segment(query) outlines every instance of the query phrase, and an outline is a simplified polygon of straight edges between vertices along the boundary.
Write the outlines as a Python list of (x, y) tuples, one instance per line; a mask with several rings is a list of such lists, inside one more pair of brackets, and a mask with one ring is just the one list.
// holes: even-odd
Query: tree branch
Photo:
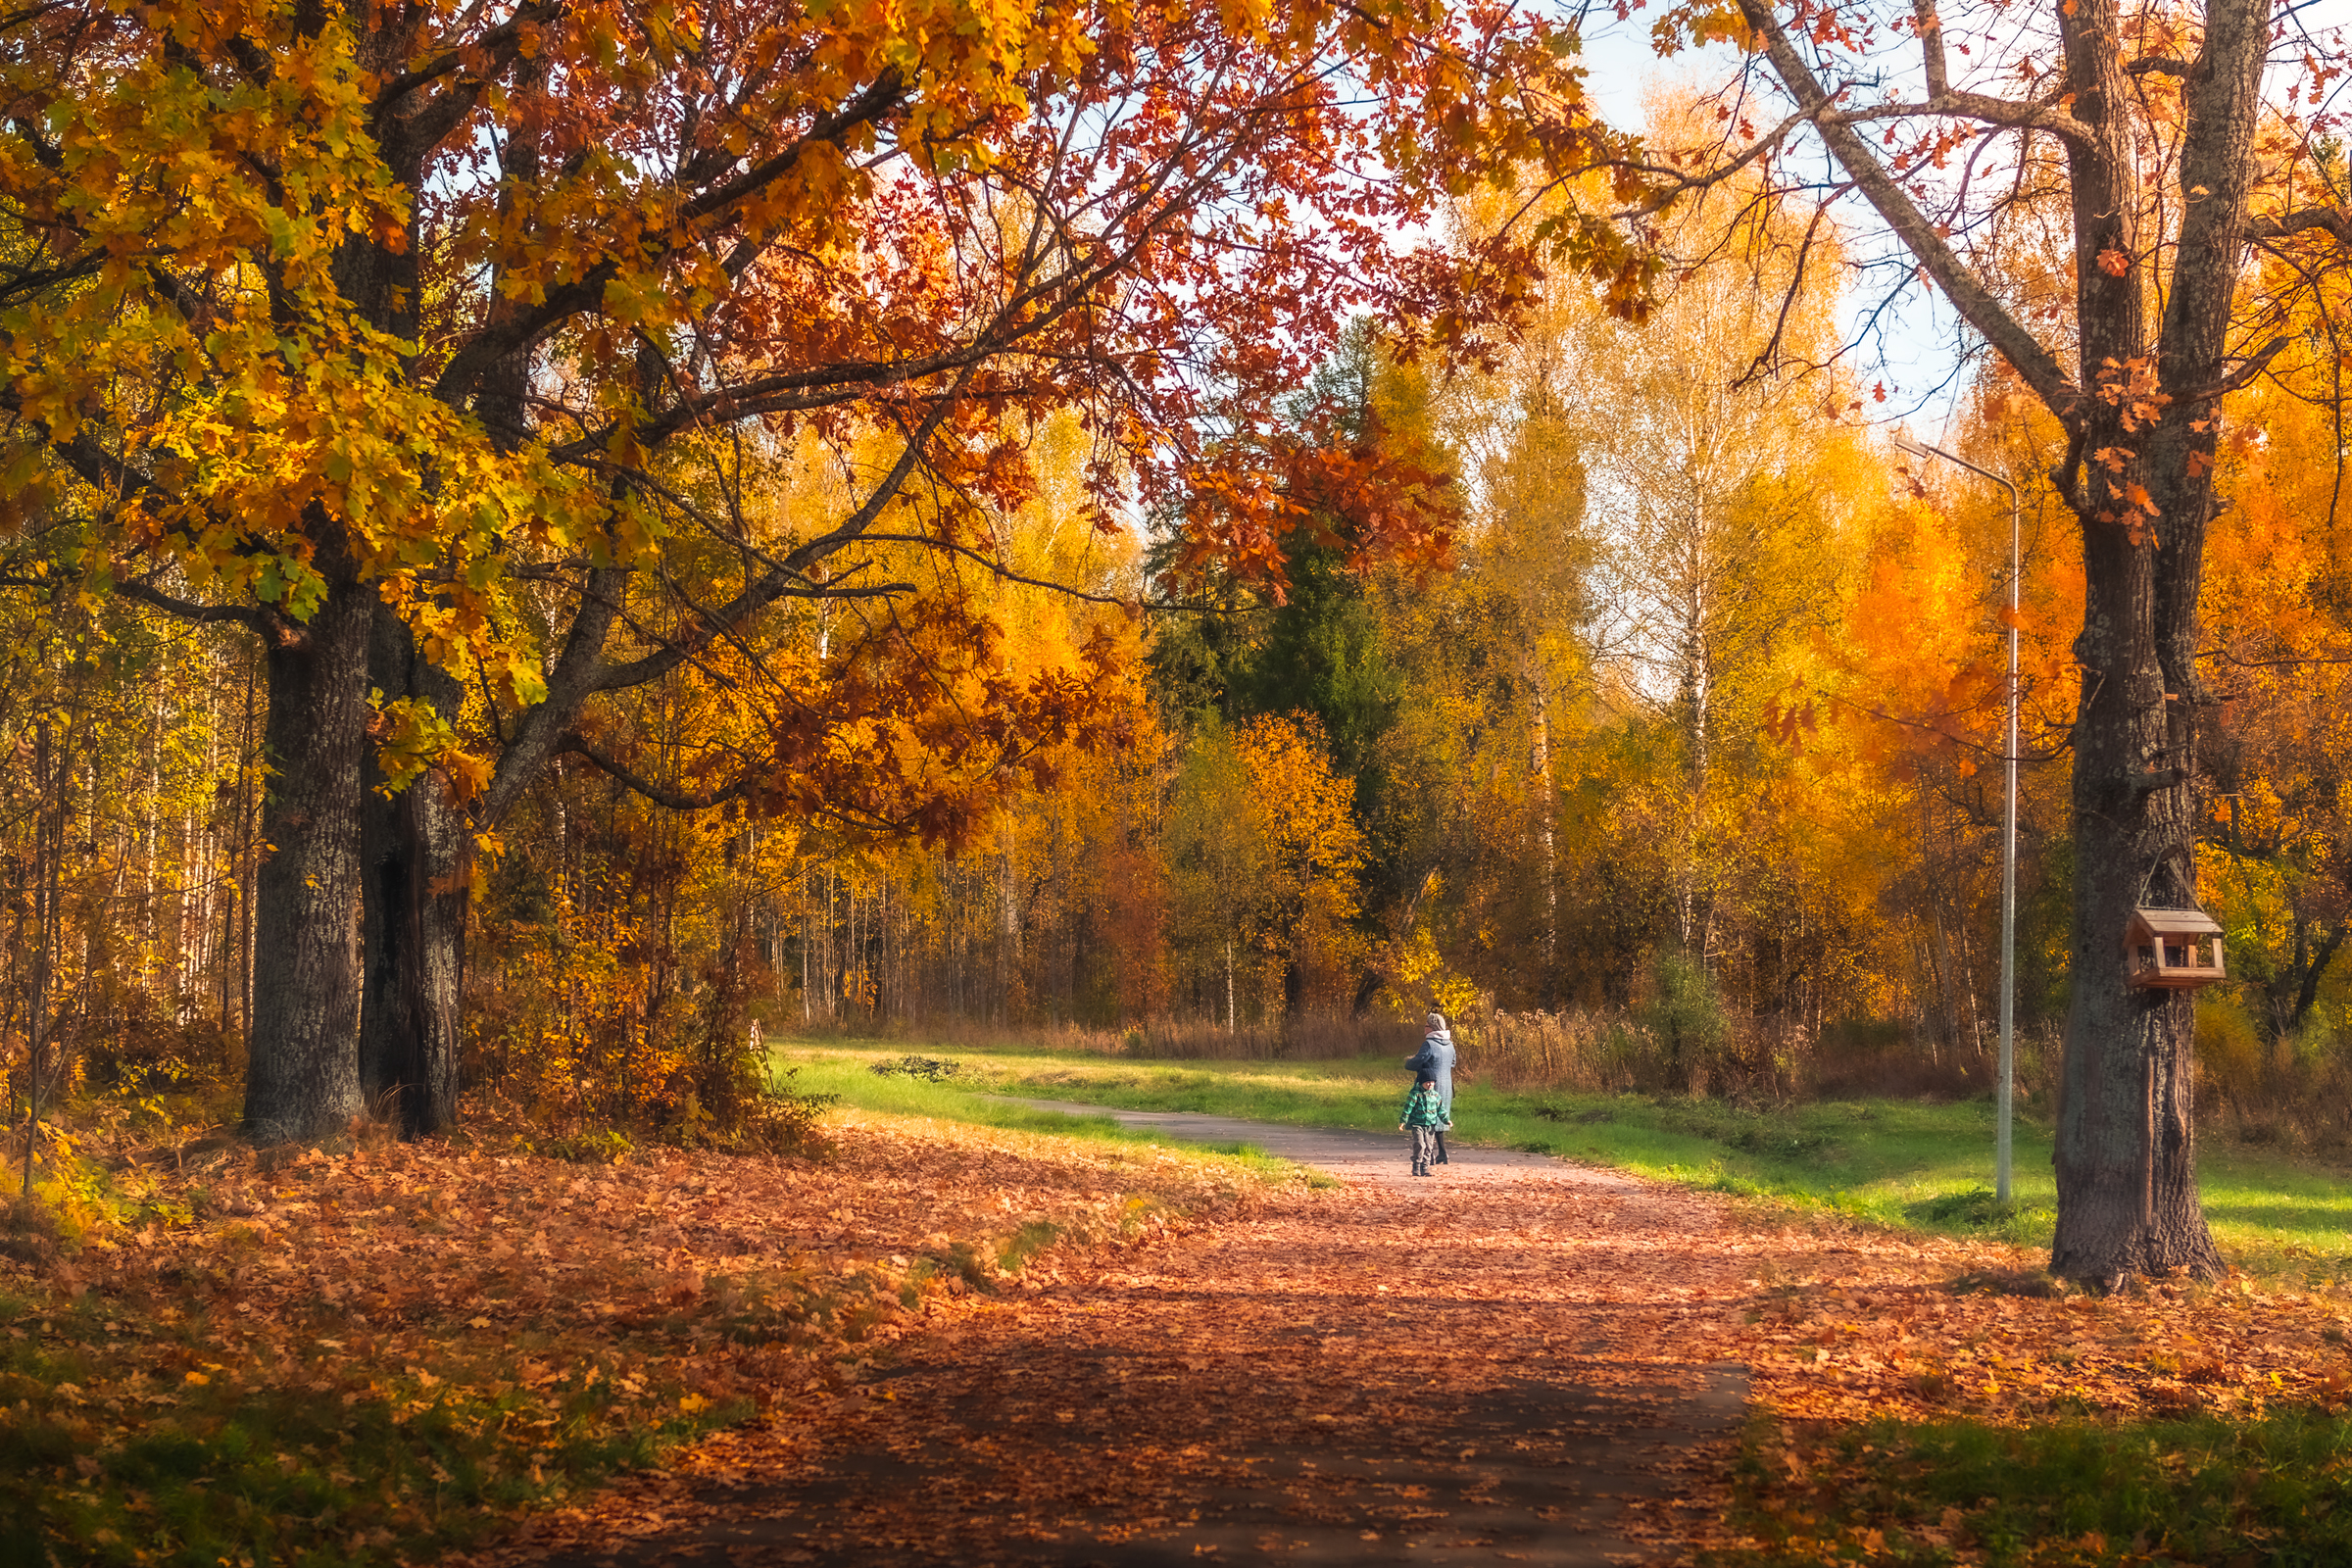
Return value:
[(2088, 145), (2092, 139), (2089, 127), (2057, 106), (2015, 101), (1973, 92), (1945, 91), (1917, 102), (1885, 104), (1854, 111), (1829, 111), (1809, 118), (1822, 124), (1849, 125), (1903, 119), (1937, 118), (1972, 120), (2011, 129), (2047, 131), (2077, 145)]
[(746, 793), (752, 785), (748, 778), (739, 778), (712, 792), (697, 795), (687, 795), (672, 791), (640, 776), (624, 764), (595, 749), (575, 731), (566, 731), (555, 753), (580, 757), (647, 801), (669, 809), (689, 811), (712, 808)]
[[(414, 70), (403, 73), (380, 86), (370, 110), (370, 129), (395, 167), (437, 144), (478, 104), (484, 87), (518, 58), (527, 35), (562, 18), (565, 8), (562, 0), (533, 0), (519, 7), (512, 17), (465, 47), (448, 51)], [(452, 74), (463, 73), (460, 81), (413, 112), (402, 112), (407, 100), (419, 89)], [(478, 64), (481, 69), (466, 72), (468, 61)]]
[(2174, 394), (2176, 406), (2213, 401), (2241, 388), (2255, 380), (2277, 356), (2293, 343), (2292, 335), (2283, 335), (2274, 339), (2240, 363), (2239, 368), (2220, 380), (2206, 387)]
[(1926, 79), (1931, 97), (1941, 95), (1948, 90), (1947, 65), (1939, 19), (1935, 0), (1913, 0), (1915, 31), (1920, 41)]
[[(965, 369), (1003, 351), (1004, 342), (985, 338), (904, 361), (842, 362), (763, 376), (740, 384), (697, 392), (681, 390), (675, 402), (660, 416), (637, 422), (633, 434), (640, 443), (651, 448), (709, 416), (738, 418), (830, 408), (885, 388), (951, 370)], [(623, 425), (615, 419), (549, 450), (550, 460), (560, 464), (575, 463), (605, 450)]]
[[(974, 548), (931, 535), (869, 534), (861, 536), (866, 542), (910, 544), (969, 559), (999, 580), (1050, 591), (1081, 602), (1124, 609), (1147, 608), (1136, 600), (1093, 592), (1047, 579), (1032, 577), (1015, 571)], [(833, 597), (828, 594), (812, 594), (806, 597)]]
[(1752, 31), (1764, 42), (1768, 59), (1787, 90), (1819, 122), (1819, 131), (1831, 153), (1973, 328), (1980, 332), (2064, 422), (2080, 424), (2082, 396), (2053, 356), (1988, 292), (1850, 125), (1839, 122), (1827, 92), (1796, 50), (1766, 0), (1740, 0), (1740, 9)]
[[(561, 321), (600, 304), (607, 284), (619, 274), (619, 261), (608, 258), (570, 284), (553, 290), (538, 308), (517, 313), (504, 323), (487, 326), (454, 356), (434, 385), (434, 397), (455, 408), (464, 402), (477, 379), (508, 355), (534, 342)], [(839, 144), (858, 126), (886, 117), (904, 101), (906, 88), (893, 68), (841, 109), (817, 118), (791, 145), (733, 181), (681, 206), (678, 216), (681, 226), (708, 222), (782, 178), (809, 148), (822, 143)], [(658, 249), (642, 259), (649, 264), (661, 258)]]
[[(794, 549), (728, 602), (705, 615), (714, 630), (732, 627), (780, 597), (796, 578), (806, 579), (808, 568), (857, 541), (896, 495), (920, 461), (922, 451), (967, 386), (973, 372), (968, 367), (950, 392), (937, 398), (922, 423), (909, 434), (902, 457), (859, 508), (835, 528)], [(690, 655), (683, 647), (670, 647), (620, 665), (605, 665), (592, 689), (607, 692), (642, 685), (665, 675)]]
[(206, 605), (170, 595), (142, 580), (128, 579), (114, 584), (114, 591), (118, 595), (193, 623), (236, 623), (265, 636), (271, 635), (264, 626), (260, 611), (248, 607)]
[(2247, 224), (2248, 236), (2257, 240), (2283, 238), (2315, 229), (2326, 230), (2341, 244), (2352, 246), (2352, 218), (2340, 207), (2300, 209), (2266, 219), (2255, 219)]
[(854, 127), (884, 119), (904, 103), (907, 95), (905, 79), (896, 67), (885, 68), (863, 91), (830, 115), (817, 117), (804, 135), (728, 185), (718, 187), (681, 206), (680, 218), (688, 223), (713, 217), (770, 186), (792, 169), (811, 145), (839, 143)]

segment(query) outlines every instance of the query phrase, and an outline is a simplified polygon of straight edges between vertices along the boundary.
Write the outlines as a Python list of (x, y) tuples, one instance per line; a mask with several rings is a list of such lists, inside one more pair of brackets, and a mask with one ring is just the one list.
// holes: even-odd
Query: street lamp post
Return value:
[(1998, 1081), (1996, 1100), (1996, 1200), (2004, 1204), (2011, 1200), (2012, 1188), (2012, 1129), (2014, 1067), (2014, 970), (2018, 792), (2020, 542), (2020, 497), (2016, 486), (2006, 478), (1932, 445), (1897, 437), (1894, 444), (1915, 456), (1939, 458), (2002, 486), (2011, 499), (2010, 563), (2007, 628), (2007, 693), (2006, 735), (2003, 748), (2005, 781)]

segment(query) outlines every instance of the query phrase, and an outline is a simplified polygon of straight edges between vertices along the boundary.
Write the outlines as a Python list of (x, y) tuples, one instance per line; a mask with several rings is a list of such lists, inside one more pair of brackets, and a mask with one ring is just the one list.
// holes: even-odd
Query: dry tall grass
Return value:
[[(1994, 1053), (1931, 1054), (1897, 1026), (1844, 1025), (1816, 1036), (1771, 1019), (1728, 1017), (1720, 1029), (1692, 1029), (1655, 1007), (1619, 1010), (1510, 1011), (1476, 1009), (1452, 1020), (1461, 1074), (1469, 1081), (1512, 1092), (1669, 1095), (1761, 1101), (1892, 1097), (1953, 1099), (1988, 1091), (1994, 1083)], [(1108, 1057), (1171, 1060), (1334, 1060), (1369, 1056), (1402, 1059), (1417, 1049), (1423, 1030), (1419, 1022), (1314, 1017), (1228, 1029), (1216, 1021), (1164, 1019), (1114, 1028), (1075, 1024), (1016, 1025), (955, 1016), (838, 1029), (839, 1038), (882, 1039), (947, 1048), (1071, 1051)], [(2029, 1107), (2045, 1102), (2057, 1058), (2056, 1031), (2021, 1031), (2018, 1046), (2019, 1102)]]
[(2197, 1102), (2200, 1122), (2213, 1125), (2243, 1142), (2297, 1150), (2333, 1157), (2352, 1153), (2352, 1041), (2334, 1027), (2324, 1009), (2315, 1009), (2298, 1029), (2266, 1031), (2242, 1004), (2226, 996), (2200, 996), (2197, 1011)]
[(796, 1024), (795, 1033), (869, 1039), (879, 1038), (973, 1049), (1041, 1049), (1151, 1059), (1302, 1060), (1349, 1059), (1361, 1055), (1411, 1054), (1421, 1038), (1420, 1026), (1381, 1019), (1356, 1020), (1308, 1016), (1282, 1024), (1242, 1024), (1231, 1030), (1216, 1021), (1165, 1019), (1116, 1027), (1098, 1027), (1066, 1022), (1022, 1025), (948, 1016), (827, 1029)]

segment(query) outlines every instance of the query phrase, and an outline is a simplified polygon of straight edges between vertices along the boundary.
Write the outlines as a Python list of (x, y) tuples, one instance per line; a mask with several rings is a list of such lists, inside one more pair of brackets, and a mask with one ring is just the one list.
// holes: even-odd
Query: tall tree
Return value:
[[(362, 1105), (363, 930), (375, 950), (369, 1087), (399, 1088), (412, 1128), (446, 1117), (466, 836), (493, 827), (604, 694), (665, 677), (785, 600), (888, 593), (830, 571), (833, 557), (886, 524), (910, 480), (986, 494), (1019, 490), (1022, 466), (992, 434), (1009, 409), (1080, 407), (1097, 443), (1100, 514), (1206, 487), (1221, 501), (1200, 544), (1278, 571), (1276, 487), (1246, 441), (1209, 444), (1203, 425), (1261, 426), (1350, 314), (1373, 308), (1425, 323), (1433, 352), (1461, 350), (1509, 309), (1543, 243), (1637, 291), (1646, 270), (1599, 218), (1570, 218), (1465, 261), (1395, 242), (1498, 162), (1581, 167), (1605, 145), (1582, 108), (1569, 40), (1506, 8), (1412, 3), (1142, 8), (1068, 0), (1018, 10), (935, 0), (888, 8), (563, 0), (115, 5), (73, 0), (6, 19), (9, 134), (0, 149), (0, 307), (13, 503), (86, 516), (85, 577), (181, 616), (247, 625), (268, 648), (267, 796), (247, 1121), (264, 1138), (331, 1132)], [(767, 540), (684, 503), (663, 457), (682, 436), (750, 425), (896, 441), (826, 526)], [(685, 602), (664, 567), (665, 536), (700, 528), (736, 561), (732, 579)], [(485, 688), (506, 740), (485, 775), (448, 744), (459, 680)], [(366, 824), (371, 729), (390, 783), (425, 776), (433, 790)]]
[[(1394, 334), (1359, 317), (1288, 409), (1275, 447), (1287, 469), (1283, 498), (1292, 519), (1280, 537), (1280, 578), (1223, 567), (1194, 574), (1166, 568), (1193, 554), (1187, 539), (1167, 540), (1156, 554), (1163, 582), (1188, 593), (1187, 613), (1160, 619), (1148, 656), (1162, 710), (1175, 722), (1305, 714), (1317, 723), (1333, 766), (1350, 782), (1353, 813), (1366, 836), (1365, 895), (1355, 916), (1364, 935), (1378, 937), (1429, 871), (1409, 845), (1412, 784), (1396, 779), (1390, 738), (1411, 682), (1426, 674), (1397, 664), (1380, 622), (1379, 600), (1393, 588), (1409, 594), (1435, 588), (1435, 561), (1394, 559), (1396, 540), (1424, 532), (1450, 538), (1459, 507), (1451, 461), (1431, 432), (1427, 378), (1394, 357)], [(1356, 1009), (1367, 1007), (1382, 978), (1368, 966), (1357, 981)]]
[[(2229, 396), (2258, 376), (2282, 344), (2269, 332), (2273, 303), (2249, 296), (2248, 246), (2295, 251), (2305, 279), (2334, 264), (2352, 231), (2339, 195), (2314, 175), (2308, 134), (2326, 126), (2266, 110), (2261, 93), (2277, 0), (2205, 0), (2204, 5), (2127, 7), (2118, 0), (2061, 0), (2030, 16), (2000, 5), (1954, 7), (1956, 21), (1931, 0), (1891, 21), (1870, 5), (1737, 0), (1737, 9), (1677, 12), (1675, 25), (1744, 42), (1788, 111), (1760, 139), (1731, 142), (1692, 178), (1702, 184), (1765, 158), (1793, 172), (1806, 138), (1815, 138), (1911, 271), (1925, 277), (2068, 431), (2068, 451), (2050, 479), (2081, 523), (2086, 589), (2072, 792), (2076, 859), (2071, 984), (2056, 1155), (2061, 1206), (2051, 1264), (2060, 1275), (2105, 1285), (2134, 1273), (2219, 1266), (2195, 1189), (2191, 1095), (2194, 1005), (2187, 995), (2129, 985), (2121, 939), (2132, 906), (2194, 905), (2194, 792), (2201, 740), (2212, 735), (2215, 706), (2198, 668), (2200, 574), (2207, 532), (2221, 507), (2212, 476)], [(1726, 101), (1729, 133), (1746, 137), (1760, 105)], [(1917, 51), (1900, 70), (1886, 57), (1888, 28)]]

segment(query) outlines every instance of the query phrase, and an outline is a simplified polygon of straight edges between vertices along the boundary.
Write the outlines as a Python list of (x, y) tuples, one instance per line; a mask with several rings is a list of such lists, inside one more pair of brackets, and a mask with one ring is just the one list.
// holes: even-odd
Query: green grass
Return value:
[(1906, 1568), (1953, 1562), (1952, 1544), (1973, 1544), (1992, 1565), (2188, 1562), (2296, 1568), (2352, 1561), (2352, 1418), (2311, 1410), (2289, 1410), (2252, 1419), (2188, 1418), (2104, 1425), (2083, 1421), (2012, 1429), (1966, 1423), (1924, 1425), (1880, 1422), (1849, 1429), (1790, 1470), (1779, 1434), (1766, 1424), (1750, 1435), (1738, 1474), (1734, 1524), (1765, 1545), (1709, 1559), (1719, 1568), (1810, 1564), (1861, 1558)]
[[(2021, 1115), (2015, 1129), (2013, 1201), (2004, 1209), (1991, 1199), (1994, 1112), (1988, 1098), (1948, 1104), (1879, 1099), (1749, 1108), (1709, 1101), (1498, 1092), (1470, 1082), (1456, 1094), (1456, 1140), (1548, 1153), (1618, 1167), (1662, 1180), (1836, 1212), (1899, 1228), (2046, 1245), (2055, 1219), (2050, 1131)], [(962, 1063), (962, 1074), (943, 1082), (873, 1074), (871, 1065), (903, 1055), (905, 1044), (786, 1044), (778, 1055), (799, 1069), (802, 1084), (872, 1109), (1099, 1137), (1136, 1137), (1100, 1118), (1081, 1122), (988, 1098), (1013, 1094), (1128, 1108), (1198, 1111), (1300, 1125), (1388, 1130), (1407, 1085), (1399, 1061), (1387, 1057), (1327, 1061), (1159, 1062), (1033, 1050), (960, 1048), (943, 1054)], [(2352, 1263), (2352, 1178), (2265, 1150), (2208, 1141), (2201, 1155), (2202, 1189), (2217, 1241), (2239, 1263), (2262, 1268)]]
[(782, 1046), (774, 1053), (779, 1063), (795, 1070), (794, 1092), (837, 1097), (842, 1103), (862, 1110), (1127, 1145), (1148, 1145), (1233, 1158), (1259, 1175), (1290, 1174), (1289, 1165), (1250, 1144), (1167, 1140), (1123, 1126), (1110, 1116), (1076, 1116), (1031, 1108), (1002, 1097), (1035, 1093), (999, 1074), (1000, 1055), (984, 1061), (971, 1052), (952, 1054), (965, 1070), (952, 1079), (936, 1080), (900, 1073), (876, 1074), (873, 1066), (896, 1064), (906, 1054), (902, 1045)]

